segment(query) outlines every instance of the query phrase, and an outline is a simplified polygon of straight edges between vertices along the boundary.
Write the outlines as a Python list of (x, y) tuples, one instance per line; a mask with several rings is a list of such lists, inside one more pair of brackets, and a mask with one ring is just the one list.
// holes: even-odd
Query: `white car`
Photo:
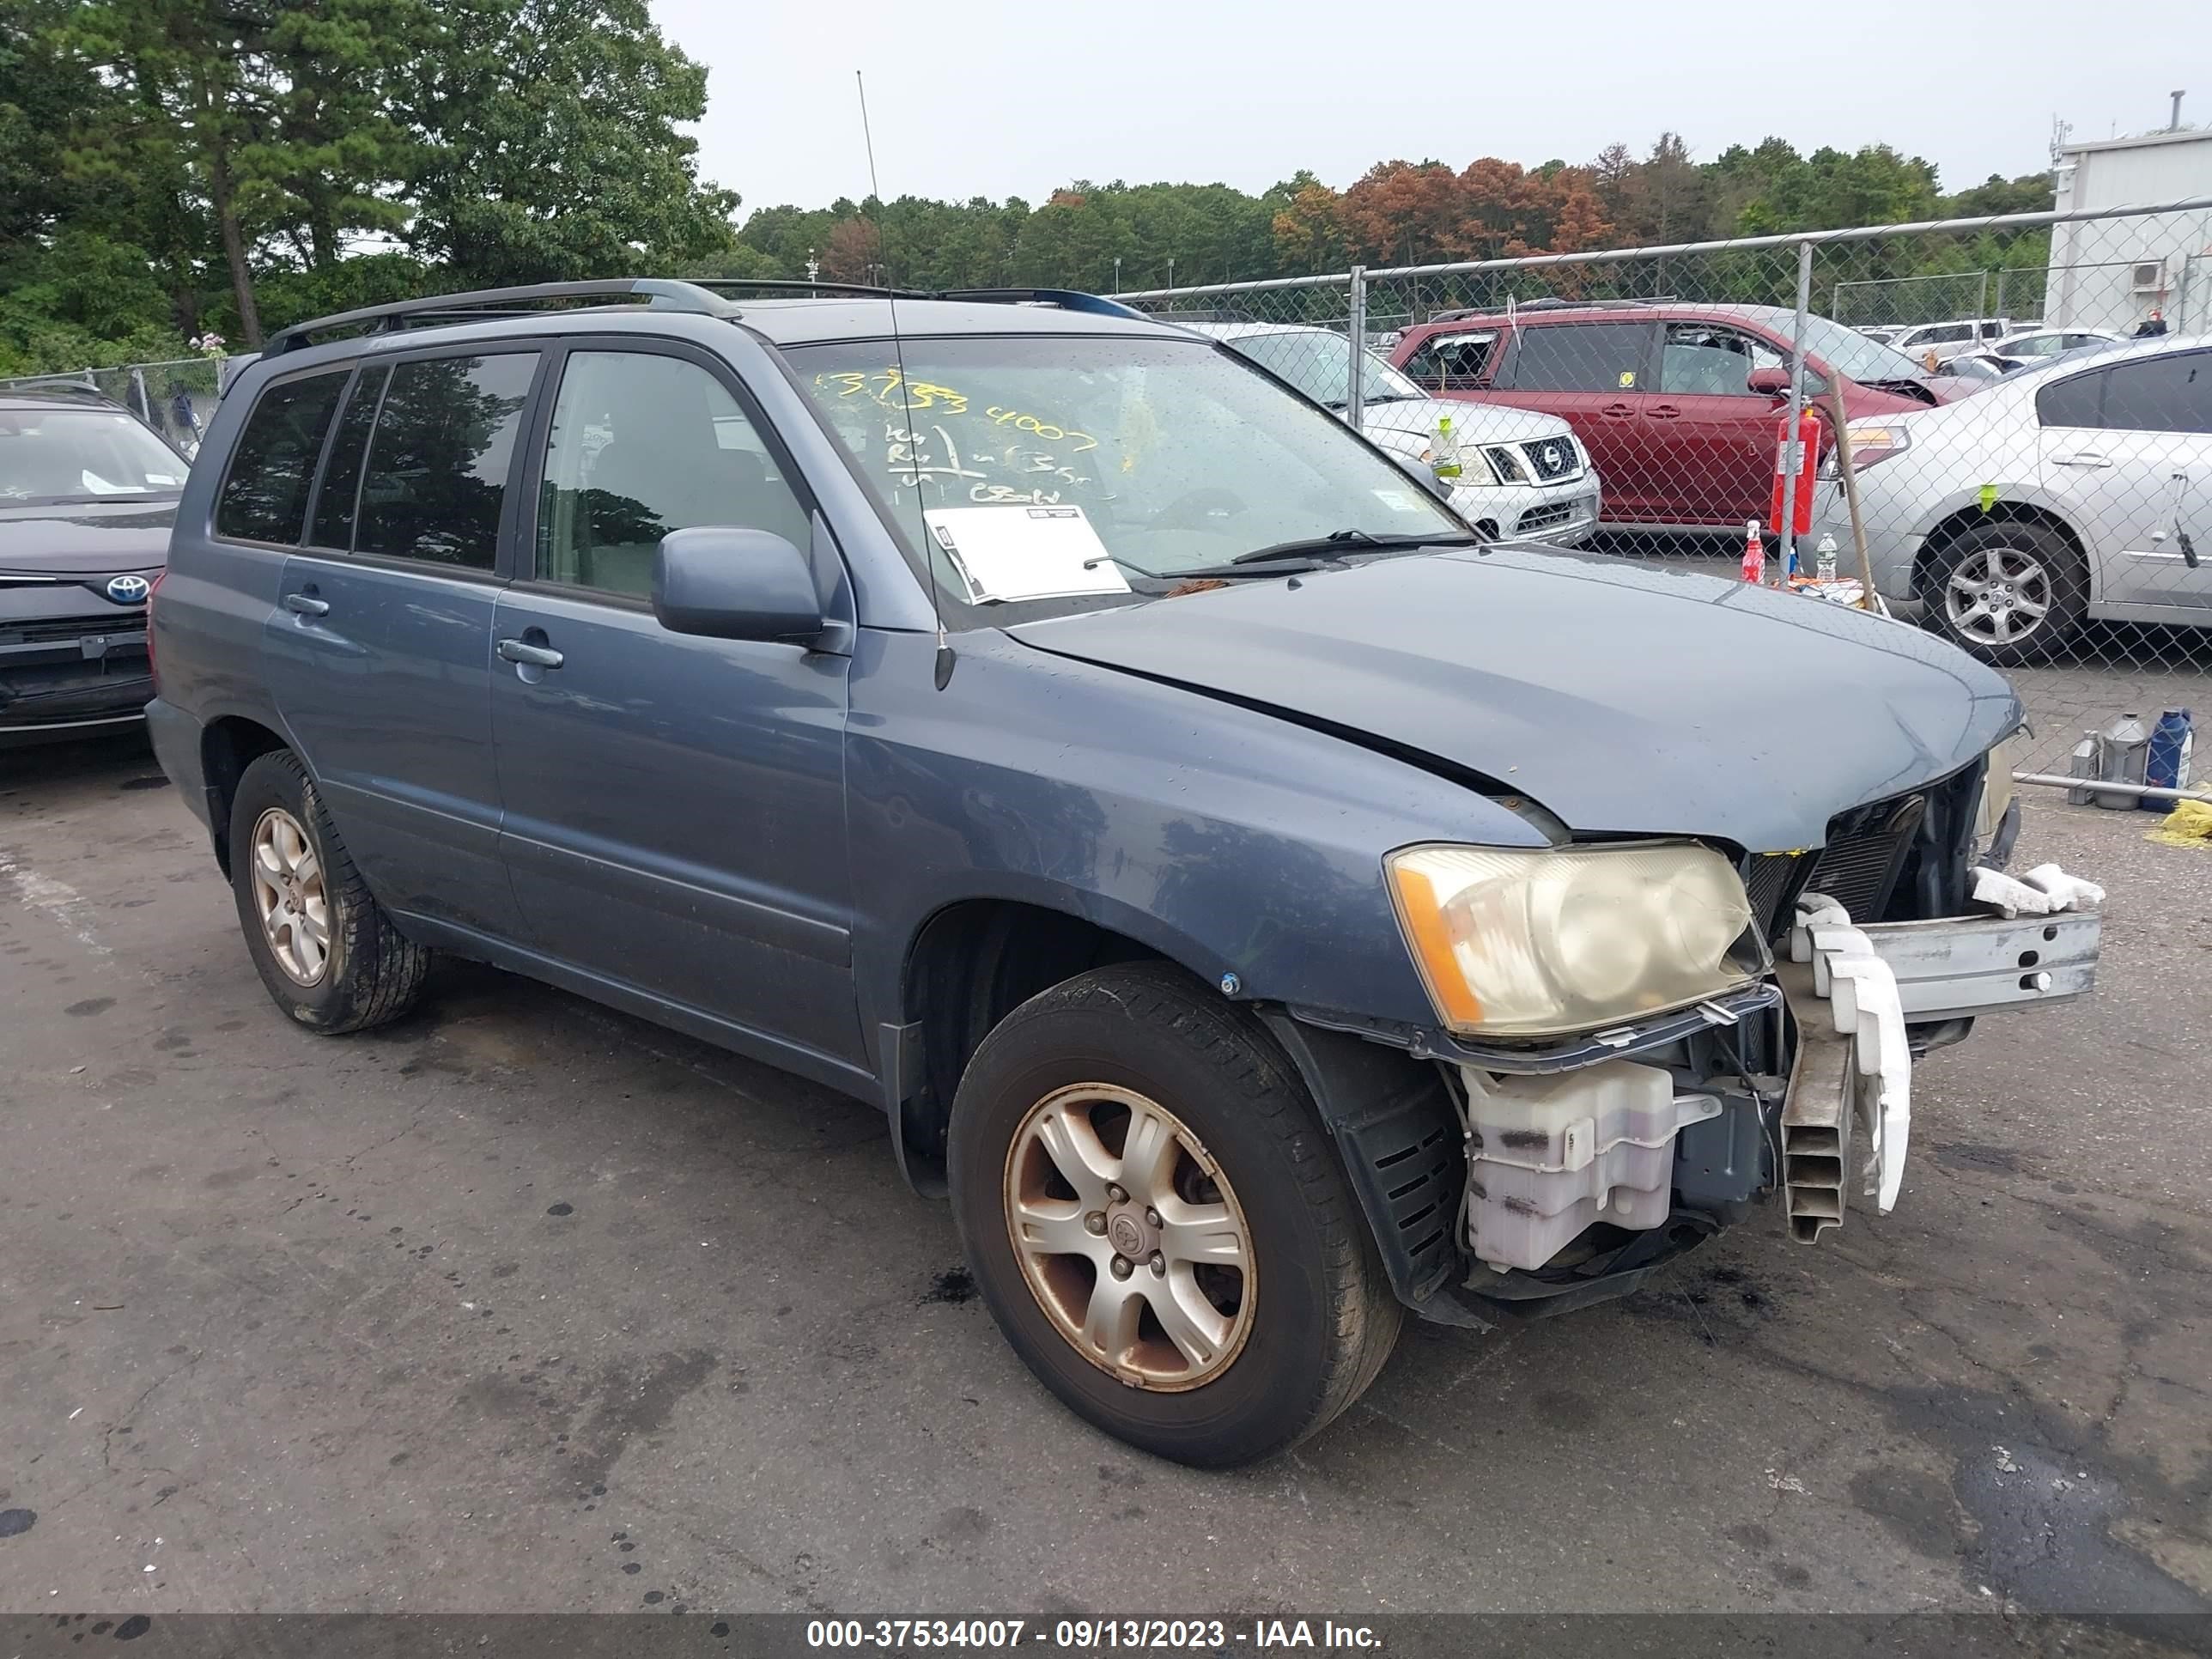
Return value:
[[(1460, 450), (1462, 476), (1451, 493), (1452, 507), (1486, 537), (1573, 546), (1586, 542), (1597, 526), (1601, 483), (1586, 451), (1565, 422), (1554, 416), (1503, 406), (1437, 399), (1370, 349), (1363, 365), (1361, 429), (1370, 440), (1414, 466), (1431, 465), (1441, 420), (1449, 420)], [(1346, 336), (1319, 326), (1252, 323), (1190, 323), (1184, 325), (1222, 341), (1327, 407), (1342, 411), (1348, 398), (1349, 357)]]
[(1988, 349), (1993, 342), (2036, 325), (2017, 325), (2009, 318), (1956, 319), (1901, 327), (1886, 343), (1917, 361), (1938, 362), (1961, 353)]
[[(1875, 585), (1893, 602), (1925, 605), (1949, 637), (1986, 662), (2008, 665), (2046, 659), (2087, 618), (2212, 627), (2212, 338), (2160, 338), (2066, 360), (2005, 379), (1968, 399), (1938, 408), (1850, 422), (1849, 428)], [(1851, 547), (1848, 513), (1838, 478), (1820, 484), (1814, 535), (1832, 534), (1844, 550)]]
[(2065, 329), (2042, 328), (2010, 334), (1993, 342), (1983, 349), (1988, 356), (2000, 361), (2002, 367), (2009, 368), (2056, 357), (2063, 353), (2105, 345), (2124, 343), (2128, 337), (2112, 331), (2086, 327)]

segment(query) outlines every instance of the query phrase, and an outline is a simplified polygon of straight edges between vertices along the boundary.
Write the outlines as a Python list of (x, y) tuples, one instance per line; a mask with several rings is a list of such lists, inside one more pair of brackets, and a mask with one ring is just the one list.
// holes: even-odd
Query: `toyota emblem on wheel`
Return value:
[(106, 597), (118, 605), (143, 605), (150, 595), (151, 585), (144, 577), (132, 574), (113, 577), (106, 583), (104, 590)]

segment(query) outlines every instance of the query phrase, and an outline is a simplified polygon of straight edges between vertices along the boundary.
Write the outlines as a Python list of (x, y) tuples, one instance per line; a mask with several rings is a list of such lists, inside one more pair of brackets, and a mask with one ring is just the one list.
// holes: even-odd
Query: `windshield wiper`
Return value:
[[(1407, 401), (1422, 400), (1426, 394), (1391, 392), (1364, 396), (1362, 400), (1364, 406)], [(1348, 406), (1348, 399), (1324, 400), (1322, 406), (1330, 410), (1341, 411)]]
[(1301, 538), (1273, 544), (1242, 554), (1224, 563), (1159, 573), (1163, 579), (1182, 581), (1198, 579), (1262, 577), (1298, 574), (1328, 568), (1353, 556), (1382, 552), (1408, 551), (1428, 547), (1480, 546), (1482, 538), (1467, 532), (1446, 532), (1437, 535), (1378, 534), (1356, 529), (1344, 529), (1317, 538)]
[(1349, 552), (1386, 550), (1432, 545), (1450, 546), (1479, 544), (1480, 538), (1468, 532), (1448, 532), (1434, 536), (1410, 534), (1377, 534), (1356, 529), (1342, 529), (1318, 538), (1301, 538), (1273, 544), (1241, 554), (1228, 561), (1228, 568), (1267, 564), (1285, 560), (1337, 557)]

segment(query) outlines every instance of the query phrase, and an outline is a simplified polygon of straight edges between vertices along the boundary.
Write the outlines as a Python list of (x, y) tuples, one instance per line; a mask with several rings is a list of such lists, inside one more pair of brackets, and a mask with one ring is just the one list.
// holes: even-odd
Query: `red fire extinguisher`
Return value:
[[(1798, 421), (1798, 471), (1790, 533), (1802, 535), (1810, 532), (1816, 459), (1820, 449), (1821, 423), (1810, 404), (1802, 407)], [(1790, 424), (1786, 413), (1778, 425), (1778, 446), (1769, 519), (1778, 535), (1783, 534), (1786, 469), (1790, 454)]]

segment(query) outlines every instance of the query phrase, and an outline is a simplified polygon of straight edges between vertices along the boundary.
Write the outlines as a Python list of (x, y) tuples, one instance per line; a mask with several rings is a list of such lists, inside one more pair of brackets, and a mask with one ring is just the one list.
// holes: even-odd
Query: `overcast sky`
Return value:
[(2164, 125), (2171, 87), (2194, 87), (2184, 118), (2212, 118), (2212, 7), (2197, 4), (2102, 10), (2046, 0), (1851, 0), (1839, 7), (1712, 0), (1685, 7), (1594, 0), (1499, 6), (1138, 0), (1074, 6), (951, 0), (843, 0), (752, 4), (721, 0), (652, 0), (663, 31), (710, 69), (708, 114), (700, 128), (702, 176), (740, 192), (748, 210), (788, 202), (811, 207), (868, 191), (853, 72), (866, 72), (883, 194), (1037, 199), (1071, 179), (1228, 183), (1255, 192), (1304, 167), (1340, 188), (1379, 159), (1586, 161), (1616, 139), (1641, 153), (1664, 128), (1682, 131), (1698, 160), (1774, 133), (1805, 149), (1885, 142), (1936, 162), (1947, 189), (2044, 167), (2054, 113), (2088, 138)]

